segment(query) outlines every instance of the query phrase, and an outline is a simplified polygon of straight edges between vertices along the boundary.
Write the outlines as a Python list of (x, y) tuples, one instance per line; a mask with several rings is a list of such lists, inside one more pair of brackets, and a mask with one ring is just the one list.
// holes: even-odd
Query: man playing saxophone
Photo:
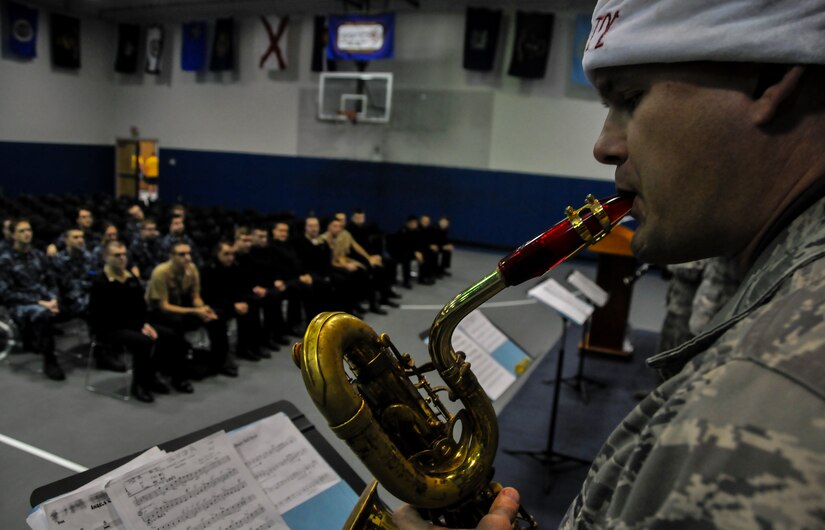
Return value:
[[(592, 32), (585, 49), (584, 67), (610, 110), (593, 151), (599, 162), (614, 166), (617, 189), (636, 194), (632, 215), (640, 222), (631, 245), (639, 260), (663, 265), (724, 255), (736, 261), (743, 284), (698, 337), (647, 361), (667, 378), (612, 433), (595, 459), (580, 492), (562, 522), (561, 528), (825, 528), (825, 278), (825, 0), (754, 0), (746, 3), (717, 0), (599, 0), (592, 18)], [(478, 529), (509, 530), (518, 502), (518, 494), (505, 488)], [(401, 507), (394, 517), (401, 530), (433, 528), (408, 507)]]

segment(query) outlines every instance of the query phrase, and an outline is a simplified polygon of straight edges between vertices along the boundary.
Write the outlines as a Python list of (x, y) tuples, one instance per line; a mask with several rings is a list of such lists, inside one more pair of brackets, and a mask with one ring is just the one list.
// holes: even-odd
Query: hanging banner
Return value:
[(147, 28), (146, 47), (146, 57), (145, 72), (151, 74), (160, 74), (162, 53), (163, 49), (164, 37), (163, 26), (155, 25)]
[(76, 69), (80, 67), (81, 62), (80, 57), (80, 19), (53, 13), (50, 17), (50, 24), (52, 63), (56, 66), (66, 68)]
[(269, 70), (287, 70), (287, 34), (289, 17), (266, 16), (260, 16), (261, 24), (260, 30), (256, 34), (256, 50), (262, 53), (259, 59), (259, 68), (265, 68)]
[(468, 70), (479, 71), (489, 71), (493, 69), (496, 49), (498, 44), (498, 37), (503, 11), (468, 7), (466, 15), (464, 49), (463, 67)]
[(206, 23), (202, 21), (183, 23), (182, 30), (183, 36), (181, 54), (181, 68), (185, 71), (199, 71), (205, 68), (207, 51)]
[(363, 15), (329, 16), (329, 40), (327, 48), (327, 58), (334, 60), (344, 59), (368, 61), (368, 60), (392, 58), (394, 53), (394, 14), (386, 14), (373, 16)]
[(13, 2), (8, 2), (9, 30), (9, 50), (18, 57), (31, 58), (36, 57), (37, 28), (38, 24), (38, 10)]
[(116, 72), (128, 74), (137, 72), (138, 66), (138, 53), (140, 33), (140, 26), (129, 24), (118, 24), (118, 46), (115, 67)]
[(571, 79), (573, 84), (585, 86), (591, 86), (591, 85), (584, 71), (582, 63), (584, 50), (590, 34), (591, 28), (591, 19), (590, 15), (577, 15), (575, 22), (575, 29), (573, 47), (573, 52), (571, 74)]

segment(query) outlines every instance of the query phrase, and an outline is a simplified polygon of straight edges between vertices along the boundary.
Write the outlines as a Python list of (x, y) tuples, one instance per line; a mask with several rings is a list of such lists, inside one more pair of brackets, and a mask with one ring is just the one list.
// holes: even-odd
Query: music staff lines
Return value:
[[(141, 517), (149, 526), (155, 521), (162, 518), (172, 509), (177, 506), (197, 497), (207, 491), (238, 474), (238, 470), (232, 468), (212, 480), (205, 482), (196, 488), (180, 496), (162, 502), (161, 506), (149, 511), (148, 513), (142, 513)], [(221, 492), (206, 499), (196, 502), (192, 508), (201, 511), (242, 490), (247, 484), (241, 479), (236, 485), (228, 488), (223, 488)], [(199, 507), (205, 505), (202, 509)]]
[(133, 494), (129, 493), (129, 487), (130, 483), (141, 482), (142, 475), (135, 477), (129, 481), (126, 486), (126, 490), (133, 499), (135, 506), (140, 506), (162, 495), (167, 491), (177, 489), (181, 486), (194, 480), (198, 480), (209, 472), (230, 462), (230, 456), (225, 456), (212, 462), (197, 470), (177, 477), (160, 487), (156, 488), (147, 494), (138, 496), (141, 492), (155, 485), (143, 486), (140, 491)]

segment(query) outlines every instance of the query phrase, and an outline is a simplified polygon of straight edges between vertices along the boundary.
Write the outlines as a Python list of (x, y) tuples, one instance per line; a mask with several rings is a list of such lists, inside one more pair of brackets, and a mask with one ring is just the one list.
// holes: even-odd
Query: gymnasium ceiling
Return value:
[(400, 12), (407, 11), (462, 11), (468, 6), (543, 11), (563, 11), (574, 10), (582, 12), (591, 11), (596, 0), (512, 0), (507, 2), (488, 0), (39, 0), (31, 0), (31, 4), (38, 4), (50, 9), (116, 21), (180, 21), (195, 17), (208, 17), (258, 15), (264, 13), (298, 15), (368, 12), (373, 13), (388, 11)]

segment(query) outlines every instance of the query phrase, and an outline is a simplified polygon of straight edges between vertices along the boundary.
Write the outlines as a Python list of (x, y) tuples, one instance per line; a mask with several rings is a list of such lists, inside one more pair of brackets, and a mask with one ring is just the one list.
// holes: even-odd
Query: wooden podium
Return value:
[(632, 348), (629, 352), (624, 346), (632, 292), (632, 285), (625, 285), (624, 279), (633, 275), (636, 268), (636, 261), (630, 249), (630, 241), (633, 235), (633, 231), (619, 224), (603, 240), (588, 249), (598, 254), (597, 284), (610, 295), (605, 307), (596, 308), (585, 331), (580, 347), (580, 355), (597, 354), (628, 358), (632, 355)]

